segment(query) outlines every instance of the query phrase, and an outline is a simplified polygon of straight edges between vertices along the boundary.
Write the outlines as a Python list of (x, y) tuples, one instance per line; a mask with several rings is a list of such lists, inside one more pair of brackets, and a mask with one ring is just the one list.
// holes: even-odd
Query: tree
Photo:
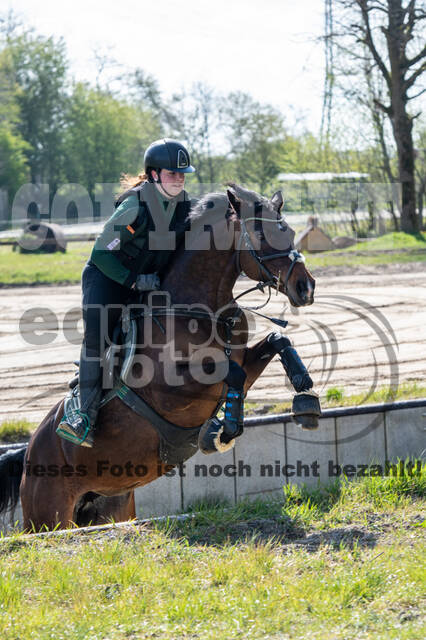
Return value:
[[(419, 230), (419, 222), (416, 212), (415, 179), (415, 161), (412, 130), (415, 114), (410, 113), (409, 106), (410, 101), (420, 96), (426, 89), (414, 90), (426, 68), (426, 47), (421, 39), (422, 22), (426, 17), (425, 9), (417, 7), (417, 0), (336, 0), (343, 10), (340, 22), (340, 28), (334, 33), (334, 38), (346, 56), (364, 64), (370, 60), (376, 71), (383, 79), (385, 90), (384, 97), (374, 96), (374, 104), (389, 118), (397, 152), (399, 181), (401, 185), (401, 230), (408, 232), (415, 232)], [(367, 49), (368, 57), (364, 54)]]
[(244, 183), (253, 185), (263, 193), (272, 183), (280, 169), (280, 157), (285, 134), (283, 115), (271, 106), (258, 103), (250, 95), (240, 92), (233, 92), (223, 99), (223, 105), (221, 110), (224, 130), (226, 137), (230, 142), (230, 156), (233, 160), (233, 164), (236, 178)]
[(25, 155), (28, 151), (29, 145), (18, 135), (13, 131), (13, 127), (8, 124), (1, 123), (0, 126), (0, 188), (5, 189), (8, 193), (9, 202), (11, 202), (16, 192), (29, 177), (29, 169), (27, 164)]
[(29, 168), (27, 162), (26, 155), (30, 150), (30, 145), (24, 141), (18, 130), (19, 116), (19, 106), (17, 102), (18, 88), (12, 81), (8, 72), (10, 64), (7, 51), (1, 51), (0, 56), (0, 187), (8, 192), (8, 198), (11, 202), (15, 193), (29, 177)]
[(221, 127), (219, 106), (222, 99), (209, 85), (201, 82), (194, 83), (189, 89), (183, 89), (179, 92), (173, 94), (170, 99), (163, 99), (157, 80), (139, 68), (134, 74), (132, 81), (134, 99), (150, 106), (166, 135), (180, 139), (188, 146), (191, 152), (192, 163), (197, 167), (195, 178), (199, 184), (215, 184), (224, 178), (222, 169), (224, 161), (223, 155), (214, 152), (214, 142), (220, 134)]
[(423, 211), (424, 201), (426, 194), (426, 126), (423, 126), (419, 131), (416, 141), (416, 150), (415, 148), (416, 161), (417, 196), (418, 200), (419, 222), (421, 229), (423, 226)]
[(63, 117), (66, 98), (65, 87), (67, 63), (64, 41), (40, 36), (36, 36), (30, 31), (19, 34), (7, 38), (3, 53), (7, 52), (9, 65), (8, 72), (11, 80), (18, 88), (16, 99), (19, 109), (19, 118), (17, 129), (22, 138), (28, 143), (26, 154), (32, 182), (49, 182), (53, 193), (60, 180), (62, 169), (62, 149)]
[(214, 140), (218, 138), (221, 126), (219, 107), (221, 98), (208, 84), (197, 82), (192, 85), (189, 91), (184, 90), (173, 95), (168, 106), (169, 113), (173, 113), (175, 120), (174, 124), (169, 120), (173, 126), (173, 132), (176, 137), (183, 139), (187, 143), (191, 150), (193, 161), (197, 169), (196, 178), (201, 185), (212, 185), (225, 178), (222, 171), (223, 155), (214, 154)]
[(66, 129), (64, 136), (64, 152), (65, 158), (64, 171), (68, 181), (86, 185), (90, 195), (94, 198), (95, 184), (117, 182), (121, 172), (137, 173), (141, 170), (143, 151), (152, 139), (159, 136), (159, 128), (149, 110), (144, 111), (116, 98), (104, 90), (94, 89), (83, 83), (77, 83), (68, 101), (65, 117)]
[[(346, 96), (355, 99), (366, 112), (372, 126), (373, 136), (375, 143), (375, 151), (370, 160), (368, 169), (373, 180), (377, 180), (390, 185), (390, 189), (386, 190), (388, 194), (387, 202), (393, 220), (394, 230), (399, 231), (399, 220), (395, 211), (395, 203), (400, 215), (401, 207), (398, 189), (397, 167), (390, 123), (389, 119), (378, 105), (384, 100), (385, 90), (383, 77), (376, 67), (366, 46), (364, 50), (365, 56), (363, 63), (364, 91), (358, 82), (353, 89), (346, 90)], [(381, 157), (381, 164), (377, 165), (377, 157)]]

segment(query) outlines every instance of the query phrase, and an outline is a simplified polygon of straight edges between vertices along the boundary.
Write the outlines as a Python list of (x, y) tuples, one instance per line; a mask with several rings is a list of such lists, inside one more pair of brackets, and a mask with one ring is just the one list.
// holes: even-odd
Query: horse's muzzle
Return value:
[(308, 278), (299, 278), (296, 284), (295, 289), (292, 293), (292, 301), (295, 306), (307, 306), (313, 304), (314, 300), (315, 280)]

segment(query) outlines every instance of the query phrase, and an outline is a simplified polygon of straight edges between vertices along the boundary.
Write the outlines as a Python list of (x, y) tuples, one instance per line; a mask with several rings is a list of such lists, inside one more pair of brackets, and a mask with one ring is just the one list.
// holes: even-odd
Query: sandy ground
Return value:
[[(424, 382), (426, 371), (426, 274), (423, 264), (419, 263), (410, 267), (393, 265), (382, 268), (374, 267), (358, 270), (355, 276), (351, 268), (343, 275), (336, 275), (331, 271), (318, 271), (315, 304), (305, 309), (293, 310), (284, 297), (273, 294), (268, 306), (260, 312), (290, 320), (286, 331), (308, 366), (319, 392), (334, 386), (342, 388), (347, 395), (358, 392), (368, 393), (378, 387), (397, 385), (405, 381)], [(80, 286), (4, 288), (0, 290), (0, 421), (22, 417), (39, 422), (57, 400), (63, 397), (75, 369), (73, 360), (79, 358), (80, 330)], [(280, 362), (276, 360), (267, 369), (249, 393), (248, 400), (266, 404), (291, 399), (291, 389), (283, 373)], [(50, 332), (44, 345), (32, 345), (25, 314), (38, 307), (51, 310)], [(275, 326), (257, 316), (251, 342), (256, 342)], [(257, 292), (243, 299), (246, 306), (259, 305), (265, 298)], [(249, 287), (249, 280), (237, 282), (236, 294)], [(46, 323), (41, 327), (46, 334)]]

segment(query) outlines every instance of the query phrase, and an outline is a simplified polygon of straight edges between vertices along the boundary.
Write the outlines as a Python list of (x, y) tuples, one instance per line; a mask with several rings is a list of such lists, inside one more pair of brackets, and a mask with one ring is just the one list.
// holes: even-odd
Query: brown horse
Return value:
[[(163, 289), (170, 294), (172, 305), (200, 305), (224, 316), (239, 319), (228, 338), (223, 324), (198, 317), (196, 323), (186, 317), (174, 317), (173, 350), (160, 322), (152, 324), (152, 345), (140, 347), (137, 352), (154, 363), (150, 385), (135, 386), (134, 390), (159, 414), (173, 424), (186, 428), (202, 425), (214, 414), (223, 395), (223, 382), (219, 380), (208, 384), (193, 373), (198, 369), (208, 373), (201, 365), (202, 357), (217, 353), (225, 364), (230, 350), (232, 359), (242, 366), (246, 374), (245, 393), (251, 387), (277, 352), (266, 338), (247, 348), (248, 320), (233, 298), (233, 287), (242, 270), (253, 281), (271, 283), (296, 306), (312, 305), (315, 281), (307, 270), (301, 257), (293, 248), (294, 233), (281, 218), (282, 195), (278, 191), (270, 200), (232, 184), (227, 194), (212, 194), (203, 198), (190, 214), (191, 225), (184, 247), (178, 248), (163, 283)], [(76, 446), (57, 436), (55, 431), (63, 414), (63, 401), (51, 409), (32, 437), (26, 451), (6, 454), (0, 462), (0, 509), (17, 500), (17, 490), (19, 481), (25, 528), (31, 530), (104, 522), (109, 519), (121, 521), (135, 517), (134, 489), (150, 482), (169, 470), (159, 457), (159, 435), (150, 422), (134, 412), (116, 397), (101, 409), (98, 418), (95, 444), (92, 449)], [(23, 471), (22, 478), (5, 478), (6, 462)], [(129, 470), (119, 475), (111, 472), (114, 466)], [(138, 465), (144, 465), (143, 476), (134, 473)], [(170, 371), (176, 375), (177, 383), (170, 383)], [(142, 318), (138, 327), (139, 336), (143, 330)]]

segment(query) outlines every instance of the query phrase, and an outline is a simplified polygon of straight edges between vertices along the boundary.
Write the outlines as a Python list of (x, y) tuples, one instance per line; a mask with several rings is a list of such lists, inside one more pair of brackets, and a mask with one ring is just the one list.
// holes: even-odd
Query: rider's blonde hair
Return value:
[(133, 176), (129, 174), (123, 173), (120, 179), (120, 186), (123, 191), (126, 191), (143, 183), (144, 182), (148, 181), (149, 177), (145, 172), (140, 172), (137, 176)]

